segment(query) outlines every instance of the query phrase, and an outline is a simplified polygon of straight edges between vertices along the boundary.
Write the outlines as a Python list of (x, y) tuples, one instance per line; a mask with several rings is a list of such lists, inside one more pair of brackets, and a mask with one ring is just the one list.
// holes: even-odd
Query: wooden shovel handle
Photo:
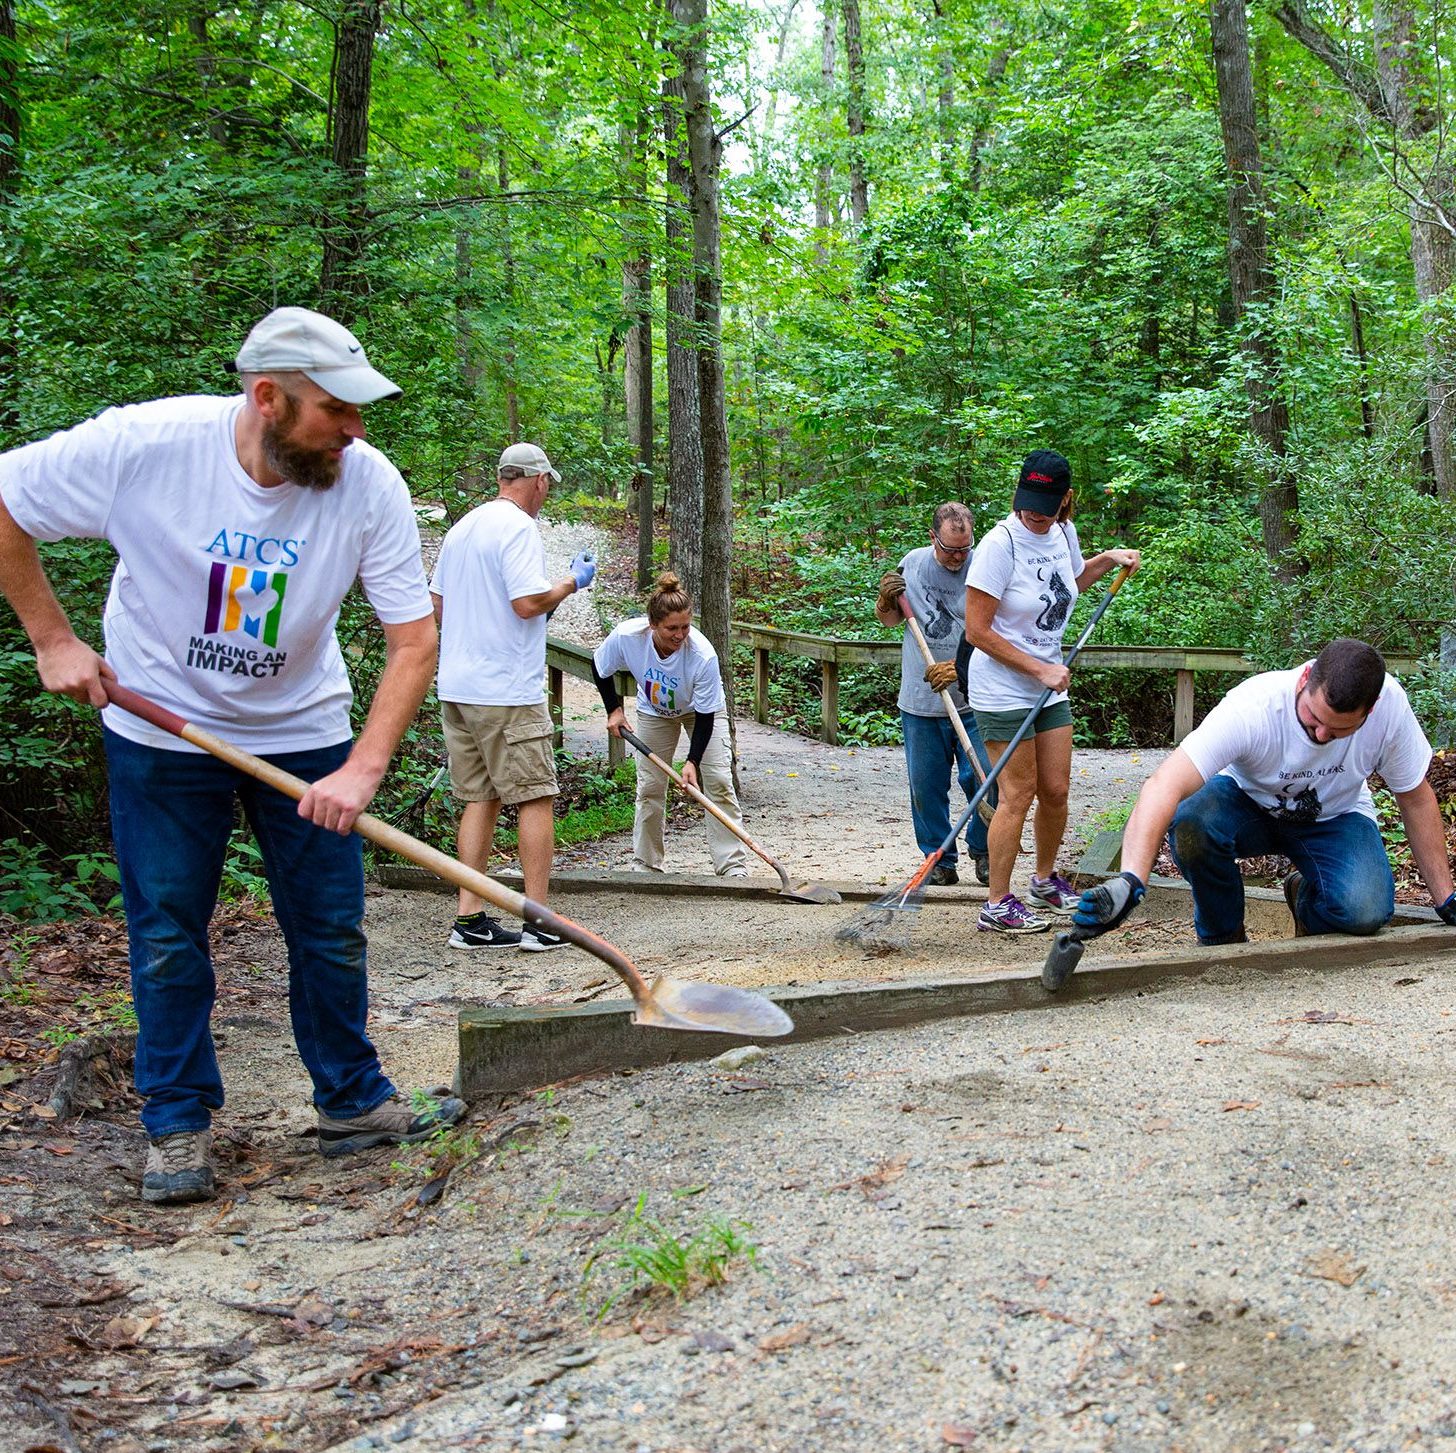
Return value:
[[(368, 813), (358, 815), (352, 829), (366, 839), (433, 872), (442, 879), (468, 891), (517, 918), (549, 930), (586, 951), (611, 967), (627, 986), (638, 1006), (651, 1004), (652, 994), (638, 968), (616, 947), (589, 930)], [(301, 800), (311, 784), (197, 726), (118, 683), (103, 682), (112, 704), (191, 744), (295, 800)]]
[(722, 824), (776, 871), (786, 889), (789, 885), (787, 873), (778, 861), (749, 836), (740, 823), (730, 817), (703, 793), (686, 782), (674, 768), (652, 751), (642, 739), (624, 722), (620, 729), (622, 736), (660, 771)]
[[(945, 689), (938, 693), (961, 744), (969, 760), (975, 779), (979, 783), (984, 781), (984, 771), (970, 741), (969, 736), (959, 711), (949, 690)], [(900, 608), (905, 617), (907, 626), (918, 646), (927, 667), (937, 664), (908, 599), (908, 593), (902, 592), (898, 598)]]

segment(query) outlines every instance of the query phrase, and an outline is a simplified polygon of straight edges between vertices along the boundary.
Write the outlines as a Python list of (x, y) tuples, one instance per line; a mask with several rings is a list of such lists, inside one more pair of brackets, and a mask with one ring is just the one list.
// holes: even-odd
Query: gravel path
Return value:
[[(281, 947), (266, 921), (231, 926), (216, 1027), (229, 1098), (216, 1127), (223, 1198), (203, 1207), (150, 1211), (135, 1201), (142, 1140), (125, 1106), (59, 1125), (27, 1109), (23, 1086), (9, 1086), (0, 1215), (7, 1241), (0, 1302), (25, 1336), (0, 1344), (0, 1453), (53, 1445), (108, 1453), (520, 1449), (571, 1446), (618, 1453), (924, 1453), (959, 1447), (1017, 1450), (1397, 1450), (1456, 1436), (1446, 1128), (1456, 1114), (1452, 981), (1445, 957), (1268, 975), (1230, 967), (1168, 989), (790, 1047), (729, 1067), (706, 1062), (583, 1081), (472, 1109), (469, 1122), (443, 1142), (324, 1162), (314, 1152), (307, 1086), (288, 1033)], [(988, 972), (1045, 952), (1045, 941), (985, 945), (970, 928), (971, 901), (929, 900), (908, 955), (879, 961), (834, 944), (831, 932), (850, 911), (781, 903), (561, 894), (560, 907), (621, 940), (648, 970), (688, 966), (728, 983)], [(583, 954), (453, 954), (443, 947), (448, 898), (370, 889), (371, 1029), (398, 1084), (424, 1087), (450, 1079), (458, 1008), (485, 1000), (564, 1003), (616, 990)], [(838, 749), (740, 724), (749, 825), (800, 875), (894, 881), (914, 867), (900, 751)], [(1077, 753), (1070, 846), (1130, 795), (1161, 753)], [(755, 1254), (728, 1257), (722, 1286), (688, 1272), (676, 1296), (623, 1270), (630, 1247), (724, 1246), (725, 1234)], [(596, 698), (577, 690), (567, 706), (572, 743), (601, 734)], [(672, 866), (707, 869), (696, 823), (673, 829)], [(1116, 949), (1165, 948), (1169, 926), (1138, 920)], [(594, 538), (579, 525), (549, 533), (555, 565)], [(620, 840), (581, 856), (620, 863)]]

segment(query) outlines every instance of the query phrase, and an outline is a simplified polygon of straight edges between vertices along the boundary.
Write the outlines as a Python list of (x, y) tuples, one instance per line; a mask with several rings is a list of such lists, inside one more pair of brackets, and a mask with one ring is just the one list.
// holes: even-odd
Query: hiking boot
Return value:
[(397, 1093), (364, 1115), (348, 1119), (336, 1119), (318, 1111), (318, 1140), (320, 1153), (327, 1157), (338, 1157), (380, 1145), (418, 1142), (425, 1139), (442, 1127), (454, 1124), (464, 1115), (466, 1107), (463, 1101), (452, 1096), (436, 1096), (418, 1092), (408, 1097)]
[(536, 952), (569, 947), (568, 940), (537, 925), (527, 923), (523, 925), (519, 946), (523, 950)]
[(1294, 923), (1294, 938), (1308, 936), (1308, 930), (1299, 917), (1296, 905), (1303, 881), (1302, 875), (1298, 869), (1291, 869), (1284, 879), (1282, 885), (1285, 899)]
[(1068, 881), (1055, 871), (1048, 878), (1043, 879), (1033, 875), (1030, 882), (1029, 898), (1034, 906), (1057, 914), (1070, 915), (1074, 913), (1080, 896)]
[(925, 879), (926, 886), (952, 886), (958, 884), (959, 880), (957, 868), (952, 864), (941, 862), (935, 865)]
[(995, 903), (988, 903), (980, 912), (977, 923), (978, 930), (1006, 933), (1034, 933), (1046, 931), (1050, 926), (1048, 921), (1035, 915), (1013, 894), (1008, 894)]
[(480, 911), (472, 915), (456, 918), (447, 945), (452, 948), (470, 950), (479, 949), (512, 948), (521, 944), (521, 934), (505, 928), (500, 921)]
[(144, 1201), (157, 1204), (181, 1204), (212, 1199), (215, 1195), (215, 1179), (210, 1157), (210, 1130), (175, 1132), (150, 1140), (141, 1185), (141, 1196)]
[(977, 882), (983, 886), (988, 886), (990, 879), (990, 868), (988, 855), (982, 854), (974, 857), (974, 872)]

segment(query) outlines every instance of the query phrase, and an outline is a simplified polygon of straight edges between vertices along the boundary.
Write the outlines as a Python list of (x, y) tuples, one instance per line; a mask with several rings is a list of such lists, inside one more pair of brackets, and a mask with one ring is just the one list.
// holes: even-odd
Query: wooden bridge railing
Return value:
[[(785, 631), (760, 625), (734, 622), (731, 627), (735, 643), (750, 646), (754, 653), (754, 719), (761, 723), (768, 721), (769, 656), (775, 653), (819, 661), (821, 670), (821, 740), (837, 745), (839, 675), (841, 666), (870, 665), (898, 668), (901, 658), (900, 640), (869, 641), (835, 638)], [(1087, 666), (1102, 669), (1170, 671), (1174, 673), (1174, 745), (1187, 736), (1194, 726), (1194, 676), (1199, 672), (1253, 674), (1263, 669), (1239, 652), (1220, 648), (1143, 647), (1088, 644), (1079, 659)], [(556, 729), (555, 746), (562, 745), (562, 706), (565, 674), (591, 681), (591, 649), (548, 637), (547, 663), (550, 706)], [(1387, 665), (1394, 672), (1411, 671), (1418, 661), (1415, 656), (1386, 654)], [(625, 701), (631, 699), (637, 687), (629, 672), (618, 673), (617, 686)], [(608, 737), (608, 761), (614, 766), (624, 758), (621, 741)]]

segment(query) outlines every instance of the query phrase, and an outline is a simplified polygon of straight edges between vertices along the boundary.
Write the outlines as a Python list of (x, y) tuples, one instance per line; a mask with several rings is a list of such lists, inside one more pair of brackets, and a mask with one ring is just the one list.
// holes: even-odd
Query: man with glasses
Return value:
[[(367, 993), (361, 841), (350, 829), (372, 798), (431, 681), (437, 643), (414, 512), (404, 480), (382, 453), (365, 443), (361, 407), (401, 392), (369, 364), (356, 337), (330, 317), (284, 306), (255, 325), (230, 368), (241, 376), (241, 395), (170, 398), (108, 410), (88, 422), (0, 457), (0, 586), (31, 638), (43, 687), (101, 709), (108, 768), (112, 835), (125, 907), (138, 1035), (134, 1069), (149, 1146), (140, 1186), (143, 1200), (168, 1205), (215, 1195), (209, 1128), (224, 1092), (209, 1025), (215, 990), (207, 936), (238, 802), (257, 838), (289, 960), (289, 1007), (296, 1044), (312, 1080), (320, 1151), (332, 1157), (380, 1144), (423, 1139), (464, 1113), (460, 1100), (398, 1095), (366, 1033)], [(48, 581), (34, 542), (105, 537), (119, 556), (104, 617), (105, 659), (78, 637)], [(312, 784), (300, 803), (107, 702), (107, 685), (116, 681)], [(334, 630), (341, 602), (357, 580), (383, 628), (387, 661), (361, 732), (352, 738), (350, 681)]]
[(1295, 864), (1283, 884), (1297, 936), (1327, 933), (1374, 934), (1394, 912), (1394, 882), (1366, 779), (1377, 771), (1395, 798), (1417, 868), (1443, 921), (1456, 927), (1456, 898), (1439, 805), (1426, 776), (1432, 753), (1404, 692), (1374, 648), (1358, 640), (1339, 637), (1301, 667), (1258, 675), (1234, 688), (1144, 784), (1123, 835), (1121, 875), (1081, 895), (1073, 921), (1092, 937), (1120, 924), (1138, 903), (1164, 837), (1193, 892), (1195, 927), (1200, 944), (1215, 945), (1245, 942), (1243, 885), (1236, 859), (1276, 853)]
[[(904, 737), (914, 834), (924, 856), (939, 848), (950, 830), (949, 796), (953, 765), (967, 801), (973, 793), (976, 780), (939, 693), (948, 689), (984, 771), (990, 767), (970, 709), (956, 681), (954, 657), (965, 628), (965, 582), (974, 536), (971, 512), (962, 502), (945, 502), (934, 511), (929, 545), (912, 550), (880, 582), (875, 616), (886, 627), (904, 626), (899, 597), (905, 593), (937, 663), (928, 669), (908, 629), (903, 640), (899, 705)], [(965, 835), (978, 882), (985, 884), (989, 877), (986, 825), (974, 814)], [(958, 883), (956, 844), (952, 844), (926, 881), (935, 886)]]

